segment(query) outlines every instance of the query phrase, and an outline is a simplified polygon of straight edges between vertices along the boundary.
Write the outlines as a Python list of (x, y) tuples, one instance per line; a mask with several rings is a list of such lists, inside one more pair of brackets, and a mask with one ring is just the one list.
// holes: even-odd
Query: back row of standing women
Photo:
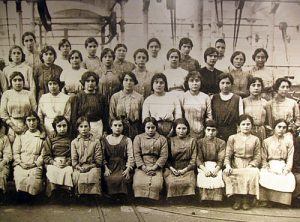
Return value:
[[(76, 122), (80, 116), (86, 116), (90, 126), (92, 134), (98, 139), (102, 137), (104, 132), (109, 132), (108, 118), (113, 120), (121, 116), (124, 126), (124, 134), (132, 139), (143, 131), (142, 122), (149, 117), (153, 117), (157, 123), (156, 127), (159, 134), (168, 137), (176, 131), (172, 127), (174, 120), (184, 117), (190, 127), (191, 136), (195, 138), (203, 138), (206, 119), (214, 119), (218, 130), (218, 137), (226, 141), (232, 135), (236, 134), (240, 115), (246, 113), (253, 117), (252, 133), (258, 136), (262, 142), (266, 137), (266, 130), (274, 127), (277, 120), (283, 119), (288, 122), (289, 126), (299, 126), (299, 108), (296, 102), (286, 97), (291, 85), (289, 80), (282, 78), (276, 80), (271, 72), (266, 71), (264, 64), (269, 56), (264, 49), (257, 49), (252, 56), (256, 64), (251, 73), (244, 73), (241, 68), (246, 60), (244, 52), (234, 52), (231, 58), (232, 67), (227, 71), (232, 74), (224, 73), (214, 67), (220, 60), (220, 52), (216, 48), (226, 47), (224, 40), (218, 40), (215, 48), (208, 48), (204, 54), (205, 68), (200, 68), (199, 62), (188, 55), (193, 46), (192, 41), (184, 37), (179, 44), (179, 49), (170, 49), (167, 54), (168, 65), (163, 64), (157, 55), (161, 45), (157, 38), (149, 40), (147, 47), (152, 56), (149, 56), (147, 49), (137, 49), (134, 54), (135, 65), (125, 60), (125, 56), (127, 49), (125, 45), (119, 43), (114, 50), (106, 48), (101, 52), (100, 61), (96, 54), (98, 43), (94, 38), (88, 38), (85, 43), (88, 54), (87, 58), (83, 60), (81, 53), (77, 50), (70, 51), (71, 45), (68, 40), (62, 40), (59, 45), (62, 57), (56, 61), (56, 53), (53, 47), (49, 46), (44, 47), (38, 57), (34, 47), (35, 37), (32, 33), (25, 33), (22, 39), (25, 46), (25, 54), (20, 46), (14, 46), (10, 49), (9, 56), (11, 64), (3, 70), (2, 83), (3, 94), (1, 100), (1, 117), (9, 127), (8, 137), (13, 144), (16, 135), (22, 135), (28, 130), (23, 120), (33, 110), (37, 110), (42, 123), (41, 132), (49, 136), (55, 131), (52, 125), (54, 118), (59, 115), (65, 116), (71, 123), (70, 130), (74, 136), (78, 128)], [(147, 70), (149, 60), (151, 69), (156, 68), (152, 73)], [(163, 164), (156, 164), (154, 168), (162, 168)], [(148, 169), (144, 168), (144, 172), (153, 171)], [(181, 175), (177, 171), (172, 174)], [(259, 76), (264, 78), (264, 83)], [(56, 65), (55, 61), (62, 66)], [(143, 168), (141, 164), (138, 168)]]

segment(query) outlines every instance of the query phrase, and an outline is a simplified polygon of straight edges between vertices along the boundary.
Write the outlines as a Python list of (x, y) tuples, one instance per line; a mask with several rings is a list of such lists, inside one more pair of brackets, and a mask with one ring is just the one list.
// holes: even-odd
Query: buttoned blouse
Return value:
[(286, 163), (286, 168), (290, 171), (291, 171), (293, 164), (294, 146), (292, 138), (288, 135), (285, 135), (281, 138), (279, 138), (274, 135), (263, 141), (262, 152), (262, 167), (266, 167), (268, 165), (268, 161), (273, 160), (284, 160)]
[(37, 130), (36, 132), (30, 132), (28, 129), (23, 135), (17, 136), (13, 144), (13, 153), (14, 165), (18, 165), (21, 163), (27, 164), (31, 164), (35, 163), (38, 167), (43, 165), (43, 145), (44, 141), (41, 137), (41, 133)]
[(254, 100), (250, 98), (252, 97), (248, 97), (243, 99), (244, 111), (245, 114), (249, 115), (253, 118), (254, 124), (254, 125), (258, 126), (265, 125), (265, 124), (267, 120), (267, 116), (270, 115), (270, 110), (267, 106), (267, 102), (265, 99), (261, 98), (257, 100)]
[(109, 115), (110, 113), (110, 119), (113, 119), (118, 116), (123, 116), (129, 119), (134, 122), (135, 121), (141, 121), (142, 108), (144, 100), (142, 95), (134, 91), (130, 94), (126, 95), (123, 91), (119, 91), (119, 92), (114, 94), (111, 98), (110, 103), (110, 110)]
[(168, 146), (167, 141), (165, 137), (157, 133), (152, 137), (149, 136), (145, 133), (136, 136), (133, 143), (134, 155), (135, 160), (137, 168), (139, 168), (144, 165), (148, 166), (152, 166), (156, 164), (161, 168), (163, 168), (167, 160), (168, 156)]

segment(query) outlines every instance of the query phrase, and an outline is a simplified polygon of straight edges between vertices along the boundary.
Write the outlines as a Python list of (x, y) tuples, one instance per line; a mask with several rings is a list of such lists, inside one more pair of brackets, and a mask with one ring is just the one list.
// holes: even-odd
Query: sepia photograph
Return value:
[(237, 221), (290, 222), (300, 220), (300, 12), (300, 0), (0, 0), (0, 222), (79, 222), (83, 221), (116, 222)]

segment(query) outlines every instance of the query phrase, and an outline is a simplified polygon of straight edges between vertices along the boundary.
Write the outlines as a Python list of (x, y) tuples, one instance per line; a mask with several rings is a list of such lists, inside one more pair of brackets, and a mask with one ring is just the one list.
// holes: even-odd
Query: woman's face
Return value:
[(70, 52), (71, 48), (70, 44), (67, 42), (65, 42), (65, 43), (61, 45), (60, 50), (63, 56), (68, 56), (69, 52)]
[(107, 67), (111, 67), (111, 66), (113, 63), (113, 54), (112, 56), (111, 52), (109, 52), (103, 56), (102, 60), (103, 64)]
[(251, 131), (252, 125), (250, 120), (248, 119), (243, 120), (240, 124), (240, 128), (241, 132), (245, 134), (249, 134)]
[(290, 87), (288, 83), (288, 82), (283, 81), (280, 85), (277, 92), (280, 96), (285, 97), (287, 96), (289, 91), (290, 91)]
[(249, 90), (250, 94), (254, 96), (257, 96), (261, 94), (262, 90), (262, 85), (260, 81), (258, 80), (255, 81), (255, 82), (250, 85)]
[(121, 120), (116, 120), (112, 122), (111, 129), (113, 134), (118, 135), (122, 134), (123, 130), (123, 124)]
[(11, 58), (14, 63), (19, 64), (21, 63), (22, 59), (22, 53), (20, 49), (18, 48), (16, 48), (12, 50), (11, 54)]
[(159, 50), (160, 52), (160, 47), (158, 43), (156, 42), (151, 42), (149, 45), (149, 47), (148, 51), (150, 52), (150, 56), (156, 58), (158, 54)]
[(188, 79), (188, 83), (190, 91), (195, 92), (199, 92), (200, 90), (201, 85), (201, 81), (199, 77), (197, 76), (193, 76), (195, 77), (191, 77)]
[(162, 78), (158, 78), (154, 80), (153, 84), (153, 88), (154, 92), (158, 93), (162, 93), (165, 92), (165, 83), (163, 79)]
[(222, 79), (219, 83), (219, 87), (221, 92), (224, 93), (230, 93), (232, 86), (231, 82), (229, 78), (226, 78)]
[(149, 136), (151, 137), (155, 135), (156, 131), (156, 126), (151, 122), (147, 122), (145, 126), (145, 133)]
[(55, 59), (54, 53), (50, 50), (46, 51), (44, 54), (43, 52), (43, 56), (44, 64), (49, 65), (53, 64)]
[(84, 121), (80, 123), (78, 127), (78, 131), (81, 136), (85, 137), (89, 135), (90, 129), (89, 123), (86, 121)]
[(50, 93), (55, 96), (59, 94), (60, 90), (59, 88), (59, 84), (55, 81), (49, 81), (48, 84), (48, 88)]
[(283, 136), (286, 132), (287, 130), (287, 126), (285, 122), (281, 122), (279, 123), (275, 126), (274, 131), (275, 135), (279, 136)]
[(57, 134), (63, 136), (67, 134), (68, 130), (68, 125), (66, 121), (64, 120), (62, 120), (62, 121), (56, 124), (56, 128)]
[(38, 121), (36, 117), (34, 116), (29, 116), (27, 117), (26, 118), (26, 124), (29, 130), (29, 131), (33, 132), (36, 131), (38, 125)]
[(120, 47), (116, 49), (115, 54), (117, 60), (119, 60), (123, 61), (125, 59), (127, 51), (124, 47)]
[(82, 61), (81, 62), (80, 55), (76, 52), (72, 54), (70, 58), (70, 63), (73, 69), (79, 69)]
[(88, 42), (86, 49), (89, 55), (90, 56), (94, 57), (96, 54), (98, 46), (97, 45), (95, 42), (90, 42), (89, 44)]
[(242, 54), (240, 54), (236, 55), (233, 59), (233, 66), (238, 69), (242, 67), (243, 66), (245, 62), (244, 58)]
[(24, 38), (24, 45), (28, 51), (33, 52), (34, 50), (35, 45), (35, 41), (33, 37), (34, 36), (28, 35)]
[(132, 91), (134, 86), (134, 81), (129, 75), (125, 75), (123, 82), (123, 86), (124, 90), (128, 91)]
[(172, 52), (169, 57), (169, 60), (171, 68), (177, 68), (179, 65), (179, 56), (177, 52)]
[(255, 59), (256, 66), (260, 68), (263, 68), (267, 60), (267, 58), (264, 52), (260, 52), (256, 54)]
[(213, 127), (207, 126), (205, 130), (205, 136), (209, 138), (207, 139), (212, 139), (216, 137), (217, 133), (217, 131), (216, 127)]
[(144, 68), (146, 64), (147, 60), (147, 58), (146, 54), (142, 53), (144, 52), (139, 52), (136, 54), (135, 61), (136, 65), (141, 68)]
[(176, 127), (176, 135), (180, 138), (185, 138), (187, 135), (188, 129), (186, 125), (184, 124), (178, 124)]
[(94, 92), (96, 90), (97, 84), (95, 78), (92, 76), (91, 76), (87, 78), (84, 83), (84, 89), (88, 91), (89, 92)]
[(213, 68), (216, 63), (218, 59), (218, 55), (217, 52), (215, 52), (211, 54), (206, 56), (206, 62), (209, 66), (213, 66)]
[(189, 44), (184, 44), (182, 45), (180, 50), (183, 55), (189, 55), (190, 52), (192, 48), (193, 47)]
[(20, 78), (22, 77), (18, 75), (16, 76), (12, 79), (12, 88), (17, 91), (21, 91), (23, 89), (24, 83), (22, 78)]

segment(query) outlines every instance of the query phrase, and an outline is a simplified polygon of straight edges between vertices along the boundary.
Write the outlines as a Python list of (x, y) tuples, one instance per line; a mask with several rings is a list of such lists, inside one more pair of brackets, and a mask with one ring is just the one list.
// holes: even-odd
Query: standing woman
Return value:
[[(35, 96), (36, 91), (36, 87), (35, 82), (33, 76), (33, 72), (31, 67), (24, 62), (25, 60), (25, 55), (21, 47), (16, 45), (10, 48), (9, 53), (9, 58), (10, 64), (3, 69), (3, 72), (6, 78), (7, 82), (9, 81), (10, 77), (11, 74), (15, 71), (21, 72), (23, 75), (25, 80), (24, 85), (24, 89), (31, 91), (34, 96)], [(11, 89), (11, 85), (7, 85), (10, 87)]]
[(86, 71), (81, 77), (81, 83), (84, 91), (79, 92), (75, 97), (72, 106), (72, 118), (71, 116), (72, 122), (72, 128), (73, 126), (72, 134), (75, 135), (76, 133), (76, 127), (75, 127), (77, 119), (82, 116), (86, 116), (90, 122), (91, 129), (91, 134), (98, 139), (102, 138), (103, 133), (108, 131), (108, 105), (105, 99), (101, 94), (100, 96), (98, 88), (99, 82), (99, 77), (95, 72)]
[(136, 165), (135, 173), (133, 179), (133, 184), (134, 196), (137, 197), (149, 198), (151, 199), (158, 200), (163, 187), (163, 170), (168, 157), (168, 146), (167, 141), (165, 137), (156, 132), (158, 125), (156, 120), (152, 117), (147, 117), (144, 121), (145, 131), (146, 132), (136, 136), (133, 143), (134, 156)]
[(150, 95), (152, 94), (150, 82), (153, 75), (153, 74), (148, 71), (146, 67), (146, 63), (148, 62), (149, 58), (148, 51), (147, 53), (146, 49), (141, 48), (136, 50), (133, 55), (136, 66), (136, 67), (133, 71), (134, 75), (135, 74), (138, 81), (138, 83), (135, 87), (135, 90), (140, 94), (144, 96), (144, 98), (146, 98)]
[(37, 101), (39, 101), (40, 97), (44, 94), (48, 93), (49, 92), (47, 84), (48, 80), (50, 76), (55, 76), (59, 78), (62, 72), (62, 68), (54, 63), (54, 60), (55, 62), (57, 56), (55, 51), (53, 47), (51, 46), (45, 46), (41, 51), (40, 55), (40, 59), (42, 63), (42, 64), (38, 66), (36, 72), (34, 73), (34, 77), (36, 85), (37, 95)]
[(190, 127), (188, 122), (185, 119), (181, 118), (174, 121), (173, 130), (176, 136), (170, 138), (169, 156), (164, 174), (164, 178), (166, 186), (167, 192), (167, 197), (174, 197), (191, 195), (195, 195), (196, 182), (194, 169), (196, 160), (197, 150), (196, 140), (189, 136)]
[(266, 50), (262, 48), (257, 48), (254, 52), (252, 56), (253, 61), (255, 62), (255, 66), (250, 70), (250, 74), (254, 77), (259, 77), (263, 79), (265, 87), (262, 93), (262, 97), (266, 99), (268, 101), (272, 98), (274, 94), (273, 89), (272, 87), (275, 82), (276, 77), (274, 72), (272, 69), (265, 67), (265, 63), (267, 62), (269, 56)]
[(24, 118), (30, 113), (37, 110), (37, 106), (36, 101), (32, 93), (28, 91), (23, 89), (24, 84), (25, 80), (23, 74), (19, 72), (13, 72), (10, 77), (10, 84), (12, 85), (12, 89), (5, 91), (2, 96), (0, 109), (1, 117), (6, 123), (9, 127), (8, 137), (9, 137), (11, 143), (13, 143), (16, 135), (20, 135), (24, 133), (27, 129), (27, 128), (24, 122)]
[(234, 195), (234, 203), (232, 207), (235, 211), (242, 207), (245, 211), (251, 208), (250, 204), (253, 197), (259, 198), (259, 172), (258, 167), (261, 162), (261, 149), (260, 142), (259, 138), (251, 134), (251, 128), (253, 124), (253, 120), (251, 116), (245, 114), (240, 116), (239, 120), (240, 132), (234, 135), (231, 135), (228, 140), (225, 153), (225, 158), (224, 162), (225, 168), (223, 176), (224, 181), (226, 185), (226, 195), (230, 196)]
[(81, 67), (81, 64), (83, 60), (81, 52), (77, 50), (73, 50), (69, 53), (69, 57), (68, 59), (70, 64), (69, 68), (64, 69), (62, 73), (61, 72), (60, 81), (64, 83), (64, 87), (62, 90), (64, 93), (72, 97), (72, 98), (78, 93), (82, 90), (82, 86), (80, 82), (81, 78), (81, 76), (88, 70)]
[(37, 114), (33, 111), (28, 113), (24, 120), (26, 125), (28, 129), (25, 133), (17, 137), (13, 145), (13, 153), (14, 179), (17, 191), (27, 192), (32, 195), (36, 195), (42, 192), (43, 184), (43, 149), (44, 139), (41, 138), (41, 129), (40, 120)]
[(160, 56), (159, 52), (161, 49), (161, 45), (160, 41), (156, 38), (152, 38), (148, 40), (147, 45), (147, 49), (150, 56), (149, 55), (149, 60), (147, 66), (148, 71), (152, 73), (160, 73), (164, 71), (165, 67), (165, 62), (161, 55)]
[(188, 73), (189, 72), (180, 67), (181, 55), (180, 51), (176, 49), (173, 48), (169, 50), (167, 54), (167, 60), (168, 60), (170, 64), (170, 68), (166, 69), (163, 73), (165, 74), (168, 81), (168, 90), (171, 91), (177, 92), (177, 96), (178, 94), (182, 94), (184, 90), (184, 79)]
[(252, 134), (258, 137), (259, 137), (261, 142), (266, 138), (266, 128), (270, 130), (270, 126), (268, 125), (271, 114), (270, 109), (267, 104), (267, 101), (261, 97), (261, 94), (264, 87), (263, 81), (261, 78), (257, 77), (251, 77), (248, 82), (247, 89), (250, 93), (250, 96), (247, 97), (243, 99), (244, 111), (245, 114), (249, 115), (253, 118), (254, 124), (252, 127)]
[(135, 69), (135, 65), (132, 63), (126, 60), (125, 59), (127, 51), (127, 46), (124, 44), (120, 44), (120, 43), (116, 45), (114, 49), (115, 59), (113, 65), (119, 76), (122, 77), (123, 73), (131, 72)]
[(181, 99), (181, 106), (183, 111), (183, 115), (188, 122), (191, 128), (190, 135), (195, 138), (202, 138), (204, 135), (204, 123), (206, 119), (212, 119), (211, 100), (208, 95), (200, 91), (202, 84), (202, 78), (199, 72), (195, 71), (191, 71), (193, 72), (189, 72), (185, 79), (184, 84), (186, 91), (183, 95)]
[(152, 117), (156, 120), (158, 125), (156, 130), (163, 136), (168, 136), (172, 131), (172, 125), (174, 120), (182, 117), (182, 110), (181, 110), (179, 98), (168, 92), (168, 85), (167, 80), (165, 75), (161, 73), (157, 73), (152, 77), (151, 82), (151, 90), (155, 91), (151, 96), (147, 97), (143, 105), (142, 118), (144, 121), (148, 117)]
[(71, 44), (69, 40), (67, 39), (61, 39), (61, 40), (58, 45), (58, 49), (60, 53), (60, 54), (55, 62), (55, 63), (63, 69), (65, 69), (69, 67), (70, 65), (68, 60), (69, 56), (69, 52), (71, 51)]
[(104, 48), (102, 52), (101, 53), (100, 59), (102, 63), (97, 73), (98, 74), (100, 79), (99, 82), (99, 90), (100, 94), (104, 96), (106, 100), (107, 104), (109, 104), (112, 95), (117, 92), (121, 89), (121, 84), (120, 77), (117, 71), (114, 67), (113, 62), (115, 58), (115, 55), (113, 51), (109, 48)]
[(60, 115), (65, 117), (68, 121), (70, 120), (71, 112), (71, 108), (70, 97), (61, 92), (60, 90), (62, 87), (62, 83), (61, 83), (59, 78), (55, 76), (50, 76), (47, 83), (49, 91), (49, 93), (43, 94), (40, 99), (38, 107), (38, 114), (41, 121), (42, 125), (46, 132), (48, 136), (52, 133), (54, 132), (55, 128), (53, 128), (52, 124), (55, 117)]
[(40, 53), (37, 49), (36, 38), (35, 34), (31, 32), (25, 32), (22, 36), (22, 43), (24, 47), (25, 58), (25, 62), (33, 69), (33, 73), (35, 73), (36, 69), (40, 66), (41, 62), (40, 57)]
[(124, 127), (124, 135), (125, 135), (132, 139), (142, 131), (142, 109), (144, 100), (142, 95), (134, 91), (134, 85), (138, 84), (135, 74), (131, 72), (127, 72), (129, 73), (124, 73), (123, 80), (122, 79), (123, 86), (123, 90), (116, 93), (111, 97), (110, 104), (110, 111), (109, 109), (110, 120), (114, 119), (118, 116), (123, 117)]
[(291, 83), (288, 79), (284, 78), (278, 78), (275, 82), (274, 86), (273, 87), (275, 93), (276, 91), (276, 94), (272, 100), (268, 102), (269, 107), (270, 105), (271, 113), (271, 124), (274, 128), (275, 127), (274, 122), (279, 119), (283, 119), (287, 121), (289, 127), (293, 125), (294, 123), (298, 128), (300, 125), (300, 115), (299, 106), (295, 100), (288, 98), (287, 98), (289, 90), (290, 92)]
[(251, 76), (248, 72), (244, 72), (242, 69), (242, 67), (244, 64), (246, 60), (246, 57), (244, 52), (240, 51), (235, 51), (232, 55), (230, 59), (231, 63), (233, 66), (232, 68), (230, 65), (229, 69), (229, 73), (233, 76), (234, 80), (234, 84), (232, 88), (232, 92), (242, 97), (243, 98), (249, 95), (249, 93), (247, 89), (247, 87), (249, 79)]
[(292, 193), (295, 188), (295, 178), (292, 172), (294, 149), (293, 139), (289, 136), (286, 135), (288, 124), (286, 120), (282, 119), (277, 119), (274, 124), (274, 135), (264, 140), (262, 150), (262, 168), (260, 174), (260, 200), (265, 201), (270, 201), (288, 205), (292, 204), (291, 203), (292, 197)]
[(219, 93), (219, 87), (217, 83), (218, 77), (218, 76), (223, 72), (215, 68), (216, 63), (218, 60), (219, 53), (216, 48), (210, 47), (205, 50), (204, 55), (205, 66), (199, 70), (203, 80), (202, 83), (202, 87), (203, 85), (202, 92), (203, 92), (209, 95)]
[(232, 87), (234, 80), (231, 74), (223, 73), (218, 77), (218, 83), (221, 93), (213, 95), (212, 100), (212, 108), (213, 118), (216, 122), (218, 127), (218, 137), (223, 140), (227, 142), (228, 137), (236, 133), (237, 131), (237, 127), (240, 115), (243, 114), (243, 103), (241, 97), (231, 92)]

